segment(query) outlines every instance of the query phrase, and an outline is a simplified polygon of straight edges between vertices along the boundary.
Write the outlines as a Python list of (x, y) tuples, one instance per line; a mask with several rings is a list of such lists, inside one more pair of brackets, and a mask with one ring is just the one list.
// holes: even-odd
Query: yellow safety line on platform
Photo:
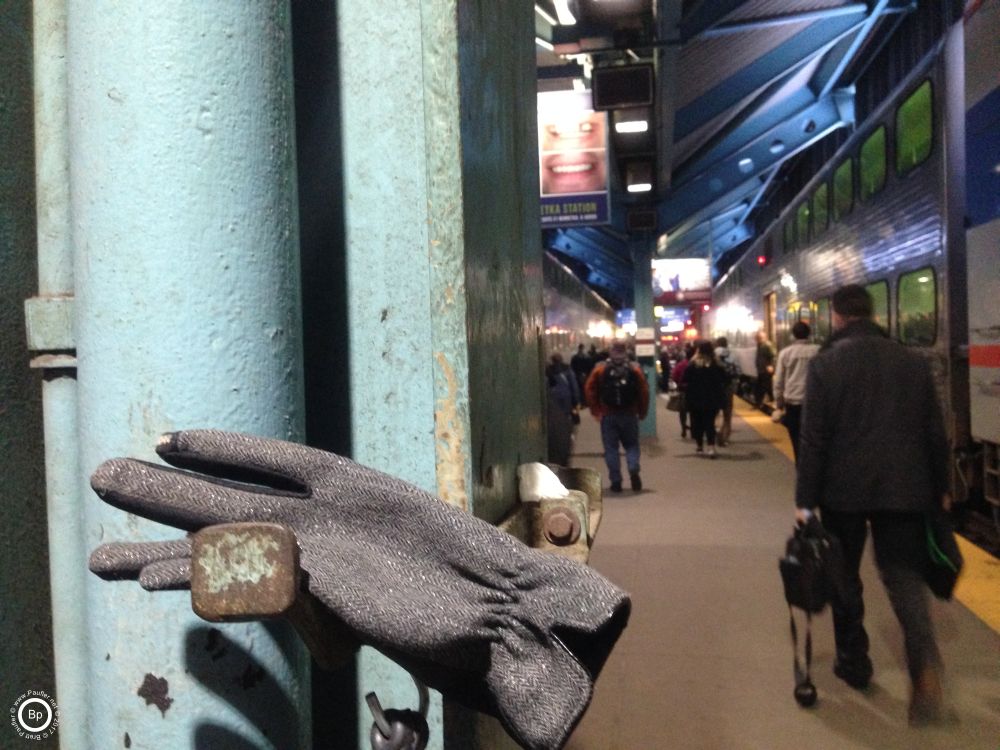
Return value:
[[(955, 598), (992, 629), (1000, 633), (1000, 562), (991, 555), (962, 537), (957, 538), (965, 562), (963, 571), (955, 590)], [(760, 435), (790, 460), (795, 461), (787, 431), (783, 426), (772, 422), (769, 416), (752, 407), (742, 399), (736, 398), (734, 412)]]

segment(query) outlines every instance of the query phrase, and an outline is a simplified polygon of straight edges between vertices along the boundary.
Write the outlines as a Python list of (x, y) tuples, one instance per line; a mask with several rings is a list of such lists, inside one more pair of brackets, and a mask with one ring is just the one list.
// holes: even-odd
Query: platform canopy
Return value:
[[(629, 241), (639, 232), (655, 240), (657, 257), (708, 257), (717, 276), (745, 250), (758, 232), (753, 216), (766, 204), (796, 155), (838, 129), (854, 127), (854, 81), (916, 3), (911, 0), (622, 0), (539, 0), (535, 6), (539, 92), (596, 87), (600, 105), (608, 105), (611, 207), (609, 224), (543, 229), (544, 244), (615, 307), (631, 305), (633, 278)], [(651, 174), (650, 191), (629, 192), (636, 175)], [(652, 65), (652, 96), (644, 97), (642, 67)]]

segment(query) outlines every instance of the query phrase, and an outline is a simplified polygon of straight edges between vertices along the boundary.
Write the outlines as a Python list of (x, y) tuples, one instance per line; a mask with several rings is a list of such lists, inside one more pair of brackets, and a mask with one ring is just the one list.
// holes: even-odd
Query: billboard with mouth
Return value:
[(539, 159), (541, 198), (541, 225), (547, 227), (602, 224), (609, 222), (607, 124), (606, 113), (593, 111), (590, 91), (560, 91), (538, 93)]

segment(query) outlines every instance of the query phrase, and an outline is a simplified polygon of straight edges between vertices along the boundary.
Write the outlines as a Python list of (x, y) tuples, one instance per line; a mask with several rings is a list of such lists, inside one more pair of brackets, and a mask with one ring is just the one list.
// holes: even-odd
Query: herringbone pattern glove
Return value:
[[(158, 455), (179, 470), (130, 459), (113, 459), (102, 464), (92, 476), (92, 486), (103, 500), (118, 508), (188, 531), (229, 522), (273, 522), (289, 526), (296, 534), (309, 590), (362, 641), (380, 650), (449, 698), (499, 718), (522, 747), (540, 750), (562, 747), (590, 701), (593, 683), (628, 619), (629, 596), (591, 569), (555, 555), (535, 551), (492, 526), (407, 483), (337, 455), (286, 442), (215, 430), (192, 430), (166, 435), (157, 448)], [(134, 554), (135, 546), (105, 545), (92, 554), (91, 569), (107, 577), (142, 573), (149, 588), (180, 586), (187, 574), (186, 545), (150, 544), (149, 554)]]

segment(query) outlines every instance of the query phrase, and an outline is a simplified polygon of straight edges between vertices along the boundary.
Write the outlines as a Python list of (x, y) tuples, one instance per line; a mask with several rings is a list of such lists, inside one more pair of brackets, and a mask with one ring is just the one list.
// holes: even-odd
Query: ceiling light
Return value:
[(625, 182), (629, 193), (647, 192), (652, 190), (653, 176), (653, 163), (648, 160), (635, 160), (627, 162), (625, 166)]
[(640, 133), (648, 131), (648, 122), (645, 120), (634, 120), (636, 121), (616, 122), (614, 128), (617, 133)]
[(537, 4), (535, 4), (534, 7), (535, 12), (543, 19), (551, 25), (554, 26), (558, 24), (557, 20)]
[(540, 47), (549, 51), (553, 51), (554, 47), (551, 43), (539, 37), (535, 37), (536, 45)]
[(568, 6), (568, 0), (554, 0), (554, 4), (558, 20), (561, 25), (572, 25), (576, 24), (576, 20)]

